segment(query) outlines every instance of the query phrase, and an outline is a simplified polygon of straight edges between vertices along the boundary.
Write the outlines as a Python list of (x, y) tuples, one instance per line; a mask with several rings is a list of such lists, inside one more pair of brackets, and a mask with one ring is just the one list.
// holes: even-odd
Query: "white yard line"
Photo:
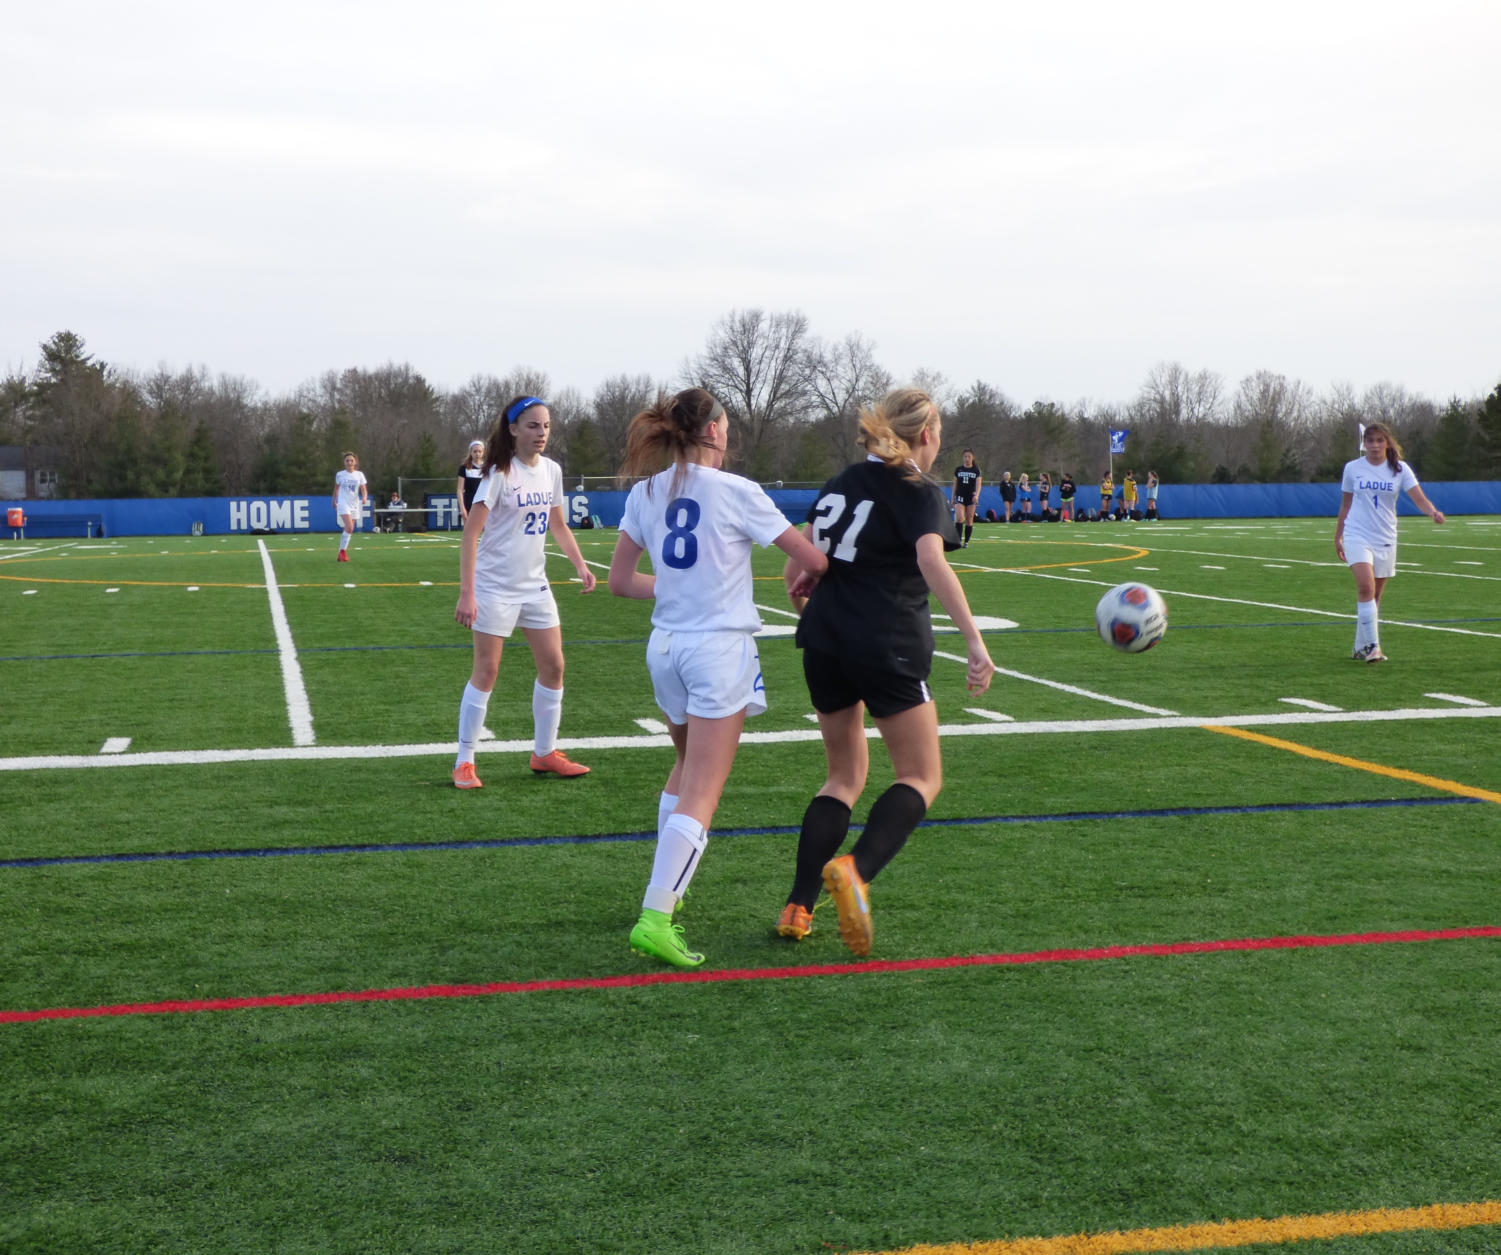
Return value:
[[(1142, 732), (1213, 727), (1287, 727), (1305, 725), (1467, 719), (1501, 719), (1501, 706), (1445, 708), (1411, 708), (1332, 712), (1296, 712), (1214, 716), (1180, 716), (1022, 722), (986, 722), (940, 725), (939, 736), (954, 737)], [(305, 762), (429, 757), (450, 759), (455, 749), (454, 741), (417, 744), (322, 746), (128, 753), (116, 755), (59, 755), (0, 759), (0, 771), (301, 761)], [(643, 734), (559, 739), (558, 747), (571, 752), (671, 748), (669, 736)], [(816, 728), (743, 733), (741, 746), (817, 742), (822, 735)], [(483, 753), (526, 754), (534, 748), (531, 739), (484, 742)], [(875, 727), (865, 729), (868, 739), (880, 736)]]
[(1484, 707), (1486, 703), (1468, 697), (1440, 692), (1424, 693), (1426, 697), (1468, 707)]
[(315, 745), (312, 712), (269, 551), (263, 540), (258, 540), (257, 544), (262, 558), (265, 582), (279, 655), (289, 719), (294, 746), (311, 747)]
[(69, 548), (77, 547), (77, 542), (67, 542), (67, 543), (48, 547), (40, 546), (30, 547), (12, 552), (0, 554), (0, 561), (16, 558), (34, 557), (40, 554), (50, 553)]
[[(1174, 716), (1177, 712), (1167, 709), (1153, 707), (1118, 698), (1059, 682), (996, 666), (997, 674), (1037, 684), (1093, 700), (1148, 714), (1162, 716)], [(967, 658), (935, 650), (935, 656), (966, 665)]]
[(1278, 699), (1280, 702), (1312, 710), (1327, 712), (1334, 712), (1343, 708), (1313, 700), (1294, 697), (1284, 697)]
[[(1353, 613), (1197, 593), (1159, 588), (1159, 592), (1166, 598), (1182, 598), (1319, 616), (1350, 621), (1356, 617)], [(1444, 625), (1387, 619), (1382, 619), (1382, 627), (1396, 626), (1445, 633), (1501, 639), (1501, 633), (1487, 632)], [(1111, 581), (1099, 579), (1082, 579), (1045, 572), (1013, 568), (980, 568), (987, 573), (1011, 574), (1104, 587), (1111, 587)]]

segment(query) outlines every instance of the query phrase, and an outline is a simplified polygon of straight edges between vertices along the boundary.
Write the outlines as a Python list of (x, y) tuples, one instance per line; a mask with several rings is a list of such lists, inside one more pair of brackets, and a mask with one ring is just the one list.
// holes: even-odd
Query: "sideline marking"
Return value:
[(1237, 1220), (1040, 1238), (1036, 1237), (938, 1245), (924, 1244), (901, 1248), (884, 1255), (1150, 1255), (1157, 1252), (1201, 1251), (1262, 1244), (1269, 1245), (1386, 1233), (1452, 1230), (1501, 1224), (1501, 1202), (1486, 1201), (1477, 1203), (1443, 1204), (1398, 1209), (1388, 1208), (1263, 1219)]
[(1464, 706), (1471, 706), (1484, 705), (1484, 703), (1472, 698), (1446, 693), (1434, 692), (1424, 694), (1425, 697), (1445, 701)]
[(1312, 710), (1327, 712), (1336, 712), (1343, 708), (1309, 699), (1293, 697), (1278, 698), (1279, 702)]
[[(939, 737), (1137, 732), (1225, 727), (1289, 726), (1310, 724), (1501, 718), (1501, 706), (1444, 707), (1332, 712), (1286, 712), (1217, 716), (1165, 716), (995, 723), (940, 724)], [(232, 763), (433, 757), (453, 757), (457, 743), (442, 741), (425, 743), (332, 745), (136, 752), (105, 758), (85, 754), (0, 757), (0, 772), (13, 771), (136, 766), (185, 766)], [(557, 746), (568, 752), (673, 748), (669, 736), (643, 734), (560, 738)], [(818, 729), (789, 729), (743, 733), (739, 745), (810, 743), (822, 739)], [(484, 743), (485, 752), (530, 753), (534, 744), (530, 738)], [(878, 739), (878, 728), (865, 728), (867, 739)]]
[(1457, 795), (1501, 804), (1501, 793), (1495, 792), (1432, 776), (1340, 755), (1238, 728), (1219, 725), (1205, 725), (1208, 730), (1288, 751), (1302, 756), (1417, 784)]
[(315, 743), (312, 712), (269, 551), (263, 541), (257, 541), (261, 556), (275, 637), (277, 642), (289, 719), (295, 747), (312, 747)]
[(112, 737), (105, 740), (99, 752), (103, 754), (115, 754), (122, 753), (129, 748), (132, 738), (128, 737)]
[(0, 1010), (0, 1024), (93, 1017), (289, 1007), (351, 1002), (416, 1000), (555, 992), (593, 991), (670, 984), (707, 984), (833, 976), (937, 971), (958, 968), (1101, 961), (1122, 959), (1480, 939), (1501, 937), (1501, 925), (1335, 935), (1311, 935), (1057, 949), (1018, 953), (870, 961), (744, 969), (673, 969), (594, 978), (564, 978), (209, 999), (176, 1000), (83, 1007), (61, 1007), (26, 1010)]

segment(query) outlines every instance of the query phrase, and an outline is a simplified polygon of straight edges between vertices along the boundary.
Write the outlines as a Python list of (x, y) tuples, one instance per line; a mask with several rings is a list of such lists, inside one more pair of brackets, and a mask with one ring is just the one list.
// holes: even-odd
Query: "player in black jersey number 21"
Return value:
[[(828, 480), (808, 515), (806, 533), (829, 558), (829, 570), (818, 580), (788, 564), (788, 591), (801, 613), (796, 638), (826, 751), (827, 779), (804, 813), (793, 886), (776, 926), (779, 935), (799, 940), (811, 931), (811, 914), (821, 886), (827, 887), (838, 909), (840, 937), (855, 954), (868, 954), (873, 937), (866, 884), (895, 856), (936, 798), (942, 781), (937, 712), (927, 683), (934, 651), (928, 594), (935, 595), (967, 643), (967, 685), (974, 694), (987, 690), (995, 668), (945, 551), (960, 547), (941, 485), (929, 477), (941, 444), (941, 417), (927, 392), (902, 388), (860, 415), (860, 442), (868, 456)], [(849, 829), (852, 807), (865, 788), (870, 760), (863, 715), (868, 706), (890, 756), (897, 780), (875, 802), (851, 854), (836, 857)]]

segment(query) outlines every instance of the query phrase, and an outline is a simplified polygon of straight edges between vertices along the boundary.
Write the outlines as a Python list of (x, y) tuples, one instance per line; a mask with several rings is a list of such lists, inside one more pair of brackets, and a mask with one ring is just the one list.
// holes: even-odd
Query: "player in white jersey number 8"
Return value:
[[(698, 865), (717, 804), (728, 779), (746, 716), (767, 709), (754, 633), (762, 626), (752, 593), (751, 545), (780, 547), (794, 567), (822, 574), (828, 559), (788, 521), (755, 482), (722, 470), (730, 423), (722, 405), (704, 389), (692, 388), (658, 401), (631, 421), (622, 478), (635, 477), (672, 463), (631, 488), (610, 570), (609, 587), (615, 595), (654, 600), (647, 660), (656, 700), (667, 720), (677, 758), (659, 800), (657, 848), (640, 915), (628, 939), (634, 950), (678, 967), (698, 966), (704, 955), (689, 949), (672, 917)], [(637, 570), (643, 554), (650, 554), (654, 575)]]

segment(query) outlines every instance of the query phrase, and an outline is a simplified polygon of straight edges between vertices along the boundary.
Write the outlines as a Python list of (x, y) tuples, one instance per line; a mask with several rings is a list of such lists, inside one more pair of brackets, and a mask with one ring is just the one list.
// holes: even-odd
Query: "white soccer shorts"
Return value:
[(649, 639), (647, 657), (656, 703), (672, 724), (685, 725), (689, 715), (702, 718), (726, 718), (744, 709), (748, 716), (763, 714), (767, 707), (757, 647), (752, 634), (736, 631), (683, 633), (654, 629)]
[(1394, 576), (1396, 564), (1395, 554), (1396, 550), (1395, 545), (1377, 546), (1365, 538), (1347, 532), (1343, 538), (1346, 562), (1351, 566), (1360, 563), (1370, 563), (1375, 578), (1387, 579)]
[(498, 637), (508, 638), (517, 626), (526, 629), (543, 629), (560, 626), (560, 617), (556, 601), (549, 588), (526, 602), (507, 602), (494, 599), (479, 599), (473, 630)]

